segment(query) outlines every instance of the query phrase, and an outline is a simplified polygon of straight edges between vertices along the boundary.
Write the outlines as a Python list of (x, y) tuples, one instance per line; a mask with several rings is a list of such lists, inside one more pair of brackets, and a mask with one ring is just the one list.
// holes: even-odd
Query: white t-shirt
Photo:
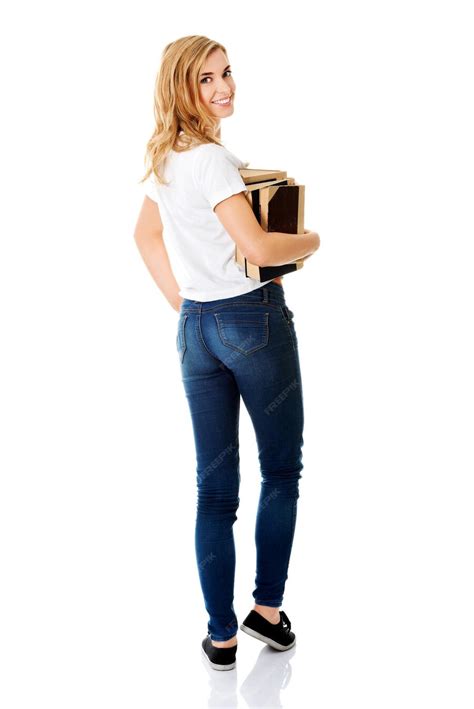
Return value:
[(144, 184), (145, 194), (158, 204), (163, 225), (163, 236), (169, 256), (172, 269), (180, 286), (179, 294), (183, 298), (200, 301), (209, 301), (231, 297), (247, 293), (273, 280), (260, 281), (247, 277), (242, 267), (234, 261), (235, 242), (224, 228), (213, 209), (219, 202), (232, 195), (247, 190), (239, 171), (245, 164), (223, 146), (212, 143), (196, 145), (185, 152), (169, 151), (164, 166), (164, 176), (169, 185), (158, 185), (153, 172)]

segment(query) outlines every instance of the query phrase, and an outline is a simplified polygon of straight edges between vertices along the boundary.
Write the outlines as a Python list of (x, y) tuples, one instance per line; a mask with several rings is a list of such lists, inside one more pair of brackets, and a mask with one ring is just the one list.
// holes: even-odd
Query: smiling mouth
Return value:
[(222, 105), (228, 105), (231, 103), (232, 97), (233, 96), (230, 96), (225, 99), (218, 100), (212, 101), (213, 104)]

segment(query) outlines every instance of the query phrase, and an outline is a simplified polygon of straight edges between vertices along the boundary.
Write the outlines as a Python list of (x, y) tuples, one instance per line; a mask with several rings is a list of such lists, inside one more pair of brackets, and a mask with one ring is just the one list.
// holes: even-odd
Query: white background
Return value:
[[(1, 16), (2, 113), (1, 148), (1, 334), (0, 647), (2, 707), (242, 707), (395, 708), (472, 707), (473, 703), (473, 334), (473, 27), (467, 2), (274, 2), (270, 3), (10, 3)], [(305, 443), (297, 526), (284, 605), (299, 639), (293, 651), (278, 654), (239, 631), (238, 669), (225, 673), (206, 669), (199, 645), (208, 627), (194, 558), (195, 464), (192, 431), (175, 348), (177, 316), (148, 275), (132, 236), (143, 198), (144, 150), (153, 129), (153, 88), (164, 44), (187, 34), (203, 34), (226, 45), (237, 87), (234, 114), (222, 123), (223, 144), (253, 167), (282, 168), (306, 187), (305, 226), (319, 232), (322, 246), (299, 273), (286, 276), (283, 283), (298, 333), (305, 403)], [(234, 530), (237, 549), (236, 610), (240, 623), (253, 605), (254, 522), (259, 490), (257, 449), (248, 413), (241, 407), (241, 504)]]

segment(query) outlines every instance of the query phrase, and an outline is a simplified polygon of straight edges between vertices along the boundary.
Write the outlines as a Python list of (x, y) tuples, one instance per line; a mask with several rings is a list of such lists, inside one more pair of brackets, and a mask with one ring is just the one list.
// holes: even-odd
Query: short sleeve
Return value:
[(203, 196), (213, 210), (218, 203), (233, 195), (247, 190), (246, 184), (238, 171), (244, 164), (224, 147), (216, 144), (208, 144), (196, 151), (196, 157), (194, 163), (194, 182), (197, 189)]
[(156, 183), (155, 182), (154, 173), (151, 173), (147, 180), (143, 183), (144, 193), (148, 197), (155, 202), (158, 202)]

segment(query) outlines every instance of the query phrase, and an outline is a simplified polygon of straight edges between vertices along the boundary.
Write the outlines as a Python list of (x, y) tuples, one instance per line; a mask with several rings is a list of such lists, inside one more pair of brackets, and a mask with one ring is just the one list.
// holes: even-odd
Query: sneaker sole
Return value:
[(279, 643), (274, 640), (259, 633), (251, 628), (248, 627), (241, 623), (240, 629), (249, 635), (267, 644), (277, 650), (281, 651), (285, 651), (293, 647), (296, 643), (296, 636), (293, 642), (286, 646)]
[(236, 666), (236, 659), (234, 662), (227, 665), (217, 664), (212, 662), (205, 651), (203, 647), (201, 647), (201, 650), (208, 663), (213, 669), (218, 670), (224, 670), (222, 671), (234, 669)]

